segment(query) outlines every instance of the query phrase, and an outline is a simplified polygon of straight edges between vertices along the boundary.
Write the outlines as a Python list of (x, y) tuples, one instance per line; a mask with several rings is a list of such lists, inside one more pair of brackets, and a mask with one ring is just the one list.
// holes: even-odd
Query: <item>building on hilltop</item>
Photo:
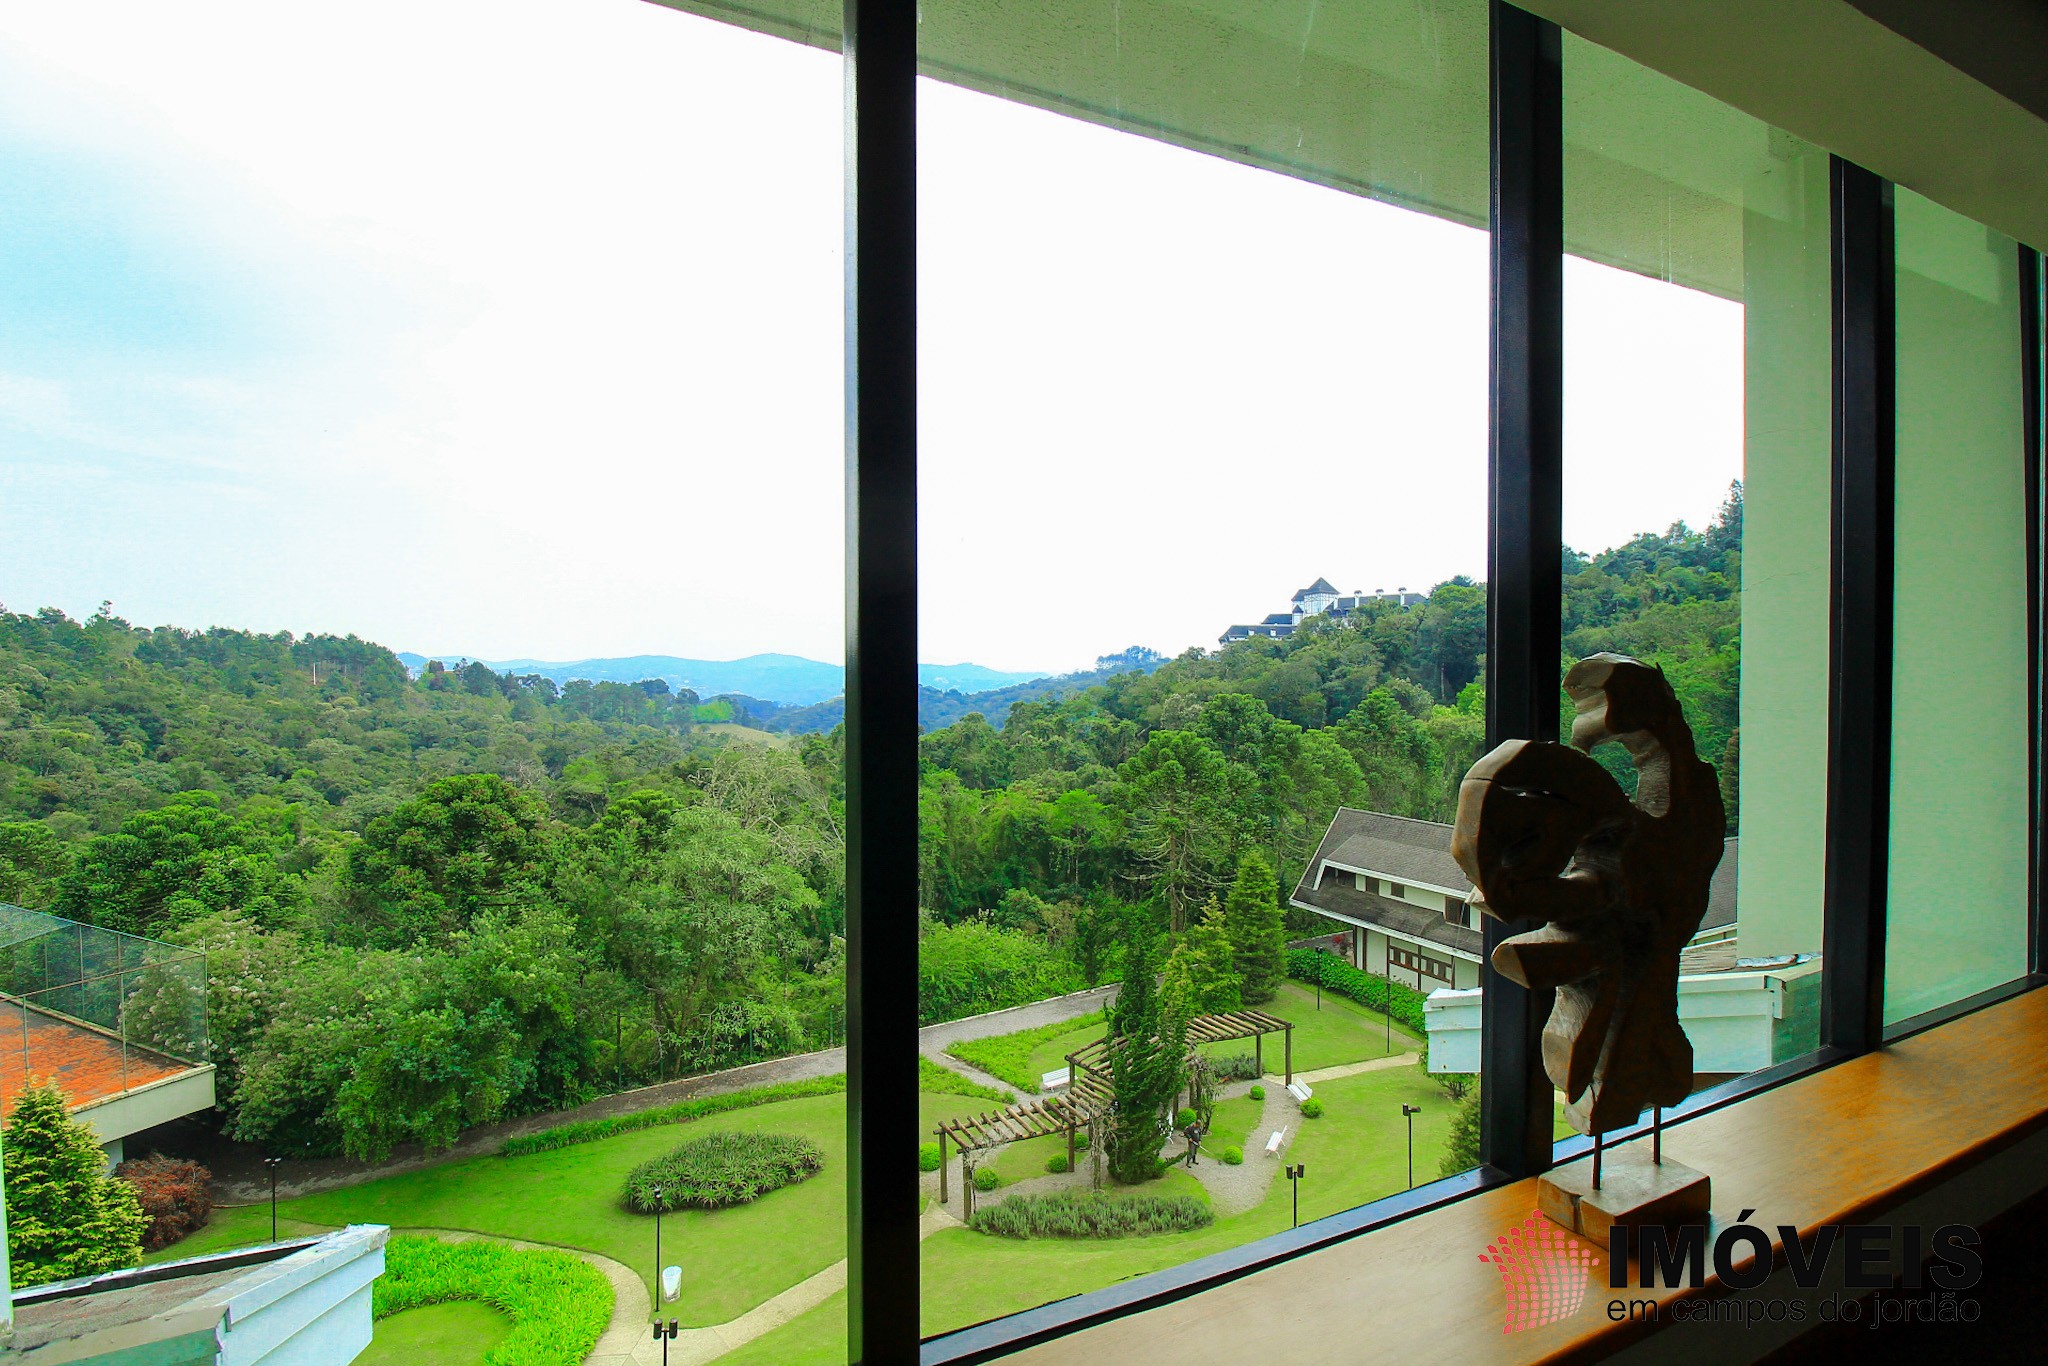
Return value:
[(1368, 605), (1386, 603), (1401, 607), (1414, 606), (1427, 600), (1427, 594), (1410, 592), (1405, 586), (1391, 592), (1378, 588), (1368, 595), (1362, 588), (1350, 594), (1341, 593), (1326, 578), (1320, 578), (1294, 593), (1290, 611), (1270, 614), (1257, 623), (1232, 625), (1219, 638), (1219, 644), (1225, 645), (1255, 636), (1276, 639), (1286, 638), (1308, 617), (1327, 616), (1337, 620), (1347, 619)]

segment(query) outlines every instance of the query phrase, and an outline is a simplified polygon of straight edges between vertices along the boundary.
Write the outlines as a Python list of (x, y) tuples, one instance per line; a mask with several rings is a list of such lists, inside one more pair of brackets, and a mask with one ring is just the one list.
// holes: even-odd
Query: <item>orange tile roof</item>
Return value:
[(115, 1035), (12, 1001), (0, 1002), (0, 1114), (11, 1114), (16, 1098), (30, 1080), (53, 1080), (63, 1089), (73, 1109), (191, 1070), (188, 1063), (124, 1042)]

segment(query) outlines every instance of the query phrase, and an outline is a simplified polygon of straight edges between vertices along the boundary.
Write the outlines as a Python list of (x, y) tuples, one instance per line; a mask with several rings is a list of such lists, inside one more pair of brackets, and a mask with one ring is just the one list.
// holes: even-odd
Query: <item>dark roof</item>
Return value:
[(1335, 595), (1338, 591), (1326, 579), (1319, 577), (1316, 581), (1307, 587), (1298, 591), (1293, 597), (1293, 601), (1298, 601), (1312, 594)]
[[(1445, 924), (1437, 912), (1348, 887), (1317, 887), (1324, 862), (1372, 872), (1392, 881), (1446, 889), (1469, 899), (1472, 886), (1449, 853), (1451, 825), (1339, 807), (1292, 897), (1308, 907), (1385, 925), (1390, 929), (1462, 948), (1464, 941), (1407, 929), (1411, 915), (1434, 921), (1446, 934), (1468, 936), (1477, 955), (1480, 933)], [(1701, 929), (1722, 927), (1735, 921), (1737, 901), (1737, 838), (1729, 837), (1714, 875)]]
[(1362, 889), (1337, 885), (1311, 888), (1306, 880), (1294, 893), (1295, 902), (1348, 919), (1378, 926), (1422, 941), (1440, 944), (1476, 958), (1483, 957), (1483, 934), (1479, 931), (1448, 923), (1439, 911), (1388, 898)]
[(1293, 625), (1293, 617), (1291, 613), (1281, 612), (1270, 614), (1264, 618), (1262, 624), (1271, 625)]

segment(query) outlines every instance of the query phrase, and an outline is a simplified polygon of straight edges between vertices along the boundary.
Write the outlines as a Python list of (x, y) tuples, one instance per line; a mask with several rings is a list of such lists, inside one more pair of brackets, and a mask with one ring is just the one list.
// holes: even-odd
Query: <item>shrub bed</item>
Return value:
[(385, 1273), (373, 1284), (373, 1316), (378, 1319), (426, 1305), (468, 1300), (488, 1304), (505, 1313), (513, 1324), (510, 1332), (483, 1356), (486, 1366), (579, 1366), (604, 1331), (613, 1310), (612, 1287), (600, 1271), (567, 1252), (545, 1249), (521, 1250), (482, 1240), (450, 1244), (428, 1236), (404, 1235), (391, 1238), (385, 1249)]
[(976, 1210), (969, 1225), (976, 1231), (995, 1236), (1023, 1239), (1039, 1237), (1100, 1239), (1187, 1231), (1212, 1224), (1215, 1214), (1205, 1202), (1189, 1196), (1111, 1196), (1098, 1192), (1064, 1192), (1050, 1195), (1013, 1195), (999, 1204)]
[(1258, 1081), (1262, 1075), (1257, 1056), (1249, 1053), (1212, 1056), (1211, 1063), (1221, 1078), (1231, 1081)]
[(1390, 1014), (1395, 1021), (1419, 1035), (1426, 1033), (1423, 1011), (1424, 994), (1385, 978), (1364, 972), (1341, 960), (1313, 949), (1288, 949), (1286, 953), (1288, 975), (1295, 980), (1312, 984), (1320, 978), (1322, 987), (1370, 1009)]
[(838, 1093), (845, 1089), (845, 1075), (767, 1086), (697, 1098), (627, 1114), (561, 1124), (507, 1139), (500, 1149), (500, 1156), (519, 1156), (594, 1141), (622, 1133), (790, 1099)]
[(921, 1143), (918, 1150), (918, 1170), (925, 1173), (939, 1171), (942, 1161), (939, 1145), (935, 1142)]
[(1001, 1184), (1000, 1177), (992, 1166), (983, 1166), (974, 1171), (973, 1182), (975, 1190), (985, 1192), (994, 1190)]
[(209, 1170), (197, 1162), (171, 1158), (154, 1153), (145, 1158), (125, 1161), (115, 1168), (115, 1175), (133, 1187), (139, 1204), (149, 1222), (143, 1236), (144, 1251), (156, 1251), (177, 1242), (208, 1223), (212, 1209)]
[(642, 1214), (686, 1208), (718, 1209), (752, 1201), (773, 1190), (806, 1179), (824, 1167), (824, 1154), (814, 1143), (800, 1137), (770, 1133), (724, 1132), (685, 1142), (668, 1153), (635, 1167), (625, 1181), (626, 1206)]

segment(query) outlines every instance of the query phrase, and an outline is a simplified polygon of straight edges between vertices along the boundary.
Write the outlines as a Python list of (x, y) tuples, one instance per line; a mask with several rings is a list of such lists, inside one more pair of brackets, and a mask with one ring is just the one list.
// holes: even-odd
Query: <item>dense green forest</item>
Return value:
[[(442, 1146), (471, 1124), (570, 1105), (615, 1088), (837, 1042), (843, 993), (843, 738), (838, 730), (769, 741), (701, 730), (699, 699), (659, 683), (574, 683), (431, 664), (413, 678), (389, 650), (354, 638), (132, 627), (105, 607), (91, 619), (0, 611), (0, 899), (208, 950), (211, 1034), (228, 1132), (285, 1152), (378, 1154), (403, 1141)], [(1012, 703), (1001, 730), (974, 711), (922, 738), (921, 905), (920, 1006), (927, 1019), (951, 1018), (1118, 978), (1126, 945), (1144, 943), (1148, 962), (1252, 867), (1280, 900), (1340, 803), (1444, 820), (1483, 737), (1484, 586), (1453, 579), (1414, 607), (1382, 606), (1346, 623), (1312, 618), (1285, 641), (1255, 639), (1113, 676), (1078, 693)], [(1568, 655), (1615, 649), (1665, 666), (1730, 794), (1738, 739), (1740, 489), (1705, 532), (1677, 526), (1592, 557), (1569, 556), (1565, 608)]]

